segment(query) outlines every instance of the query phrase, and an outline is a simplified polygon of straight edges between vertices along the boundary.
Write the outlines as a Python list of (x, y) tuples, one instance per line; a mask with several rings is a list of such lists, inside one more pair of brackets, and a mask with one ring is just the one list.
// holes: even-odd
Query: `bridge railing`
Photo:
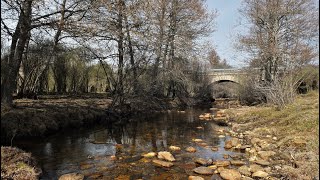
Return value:
[[(214, 73), (219, 74), (247, 74), (248, 72), (244, 69), (210, 69), (208, 70), (203, 72), (199, 72), (197, 73), (204, 74), (216, 74)], [(252, 68), (249, 70), (258, 71), (261, 69), (259, 68)], [(190, 73), (192, 73), (192, 71), (190, 70), (185, 70), (185, 72), (189, 74)]]

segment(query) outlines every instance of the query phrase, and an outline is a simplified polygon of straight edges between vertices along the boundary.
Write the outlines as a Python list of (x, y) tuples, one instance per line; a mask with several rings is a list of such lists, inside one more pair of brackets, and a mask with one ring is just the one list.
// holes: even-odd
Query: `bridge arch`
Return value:
[(229, 74), (231, 75), (218, 75), (212, 76), (211, 81), (211, 83), (228, 82), (233, 82), (239, 84), (241, 83), (239, 78), (238, 76), (234, 74)]

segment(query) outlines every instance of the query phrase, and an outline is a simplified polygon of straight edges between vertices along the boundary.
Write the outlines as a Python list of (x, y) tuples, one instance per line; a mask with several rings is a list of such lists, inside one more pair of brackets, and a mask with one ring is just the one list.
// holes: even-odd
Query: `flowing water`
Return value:
[[(225, 151), (223, 147), (227, 137), (223, 138), (219, 138), (215, 132), (215, 128), (223, 128), (210, 121), (199, 120), (198, 117), (201, 113), (210, 111), (205, 109), (189, 109), (183, 112), (174, 111), (163, 113), (159, 113), (144, 117), (131, 119), (127, 122), (122, 123), (104, 124), (97, 125), (93, 127), (85, 127), (65, 130), (53, 136), (40, 140), (18, 142), (17, 146), (27, 151), (32, 153), (39, 163), (43, 171), (41, 179), (57, 179), (62, 175), (67, 173), (76, 172), (84, 174), (86, 179), (93, 179), (99, 177), (99, 179), (112, 179), (116, 178), (123, 179), (186, 179), (190, 175), (195, 175), (191, 170), (197, 166), (194, 162), (195, 158), (215, 159), (223, 159), (223, 154), (233, 154), (236, 152)], [(171, 152), (176, 159), (173, 167), (169, 168), (157, 167), (151, 162), (153, 158), (142, 158), (142, 154), (150, 152), (169, 151), (171, 145), (180, 147), (181, 151)], [(194, 153), (185, 152), (185, 149), (190, 146), (198, 150)], [(193, 141), (195, 139), (202, 139), (204, 143), (197, 143)], [(218, 151), (210, 150), (213, 146), (218, 146)]]

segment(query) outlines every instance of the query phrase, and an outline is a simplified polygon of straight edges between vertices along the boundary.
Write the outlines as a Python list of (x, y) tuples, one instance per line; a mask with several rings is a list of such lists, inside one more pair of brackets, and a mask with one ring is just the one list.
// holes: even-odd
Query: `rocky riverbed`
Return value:
[[(147, 117), (139, 122), (131, 121), (116, 128), (114, 124), (111, 129), (70, 132), (71, 136), (66, 134), (45, 142), (34, 147), (35, 150), (29, 149), (36, 154), (40, 148), (38, 157), (45, 165), (44, 171), (48, 174), (44, 177), (54, 177), (61, 180), (70, 178), (77, 179), (190, 179), (291, 179), (317, 179), (319, 170), (318, 147), (314, 146), (319, 141), (315, 135), (319, 133), (317, 129), (318, 125), (317, 113), (318, 103), (313, 96), (303, 99), (283, 110), (277, 111), (271, 107), (242, 107), (226, 109), (211, 108), (215, 113), (208, 111), (200, 113), (189, 111), (172, 111), (165, 115), (161, 115), (161, 119)], [(41, 149), (44, 149), (47, 155), (43, 157)]]
[[(243, 132), (238, 128), (240, 125), (229, 121), (229, 117), (224, 110), (220, 110), (215, 114), (219, 117), (225, 117), (224, 122), (229, 125), (229, 129), (223, 126), (216, 128), (214, 133), (219, 134), (221, 139), (222, 138), (228, 137), (221, 147), (214, 147), (210, 146), (202, 139), (192, 139), (191, 141), (198, 145), (211, 150), (212, 151), (216, 151), (220, 148), (224, 148), (225, 151), (234, 152), (237, 154), (223, 154), (223, 159), (201, 158), (192, 158), (190, 162), (185, 162), (182, 165), (179, 161), (184, 154), (192, 154), (198, 150), (194, 147), (190, 146), (184, 149), (180, 147), (172, 145), (169, 147), (169, 151), (147, 152), (141, 155), (138, 162), (147, 163), (151, 163), (157, 167), (162, 168), (166, 171), (175, 167), (185, 167), (185, 174), (175, 174), (176, 177), (182, 178), (186, 178), (194, 180), (207, 179), (244, 179), (248, 180), (253, 179), (280, 179), (285, 177), (282, 173), (282, 169), (294, 168), (294, 161), (290, 155), (277, 151), (277, 137), (270, 134), (263, 138), (251, 131), (245, 131)], [(200, 119), (206, 121), (215, 121), (214, 115), (210, 113), (206, 113), (199, 116)], [(62, 180), (69, 176), (79, 177), (85, 177), (75, 173), (60, 176), (60, 180)], [(129, 175), (123, 175), (122, 178), (126, 179), (130, 179)], [(122, 159), (122, 157), (112, 157), (116, 160), (118, 158)], [(221, 118), (217, 119), (221, 122)]]

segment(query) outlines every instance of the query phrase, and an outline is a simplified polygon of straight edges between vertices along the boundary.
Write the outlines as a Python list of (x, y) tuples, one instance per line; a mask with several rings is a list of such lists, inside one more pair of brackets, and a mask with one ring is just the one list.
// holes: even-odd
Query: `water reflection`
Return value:
[[(195, 110), (191, 109), (184, 112), (174, 112), (154, 115), (149, 117), (138, 118), (125, 122), (110, 124), (101, 124), (91, 128), (82, 128), (61, 132), (60, 134), (47, 139), (43, 142), (23, 143), (20, 147), (32, 153), (38, 160), (42, 166), (44, 173), (42, 179), (55, 179), (63, 173), (74, 172), (84, 172), (82, 165), (87, 163), (96, 165), (91, 169), (85, 171), (92, 173), (104, 168), (108, 168), (102, 172), (106, 175), (111, 176), (117, 172), (111, 168), (118, 167), (119, 173), (124, 172), (123, 169), (128, 168), (119, 159), (129, 157), (134, 158), (143, 153), (150, 152), (156, 152), (168, 149), (172, 145), (180, 147), (184, 151), (185, 147), (192, 146), (196, 148), (197, 152), (193, 154), (175, 154), (180, 157), (179, 163), (190, 163), (193, 157), (198, 157), (218, 159), (222, 159), (221, 152), (226, 153), (223, 148), (219, 148), (220, 152), (214, 152), (209, 148), (196, 144), (192, 139), (202, 139), (206, 142), (208, 146), (223, 146), (223, 141), (215, 135), (213, 129), (217, 127), (211, 122), (198, 120), (198, 116), (205, 110)], [(150, 163), (144, 163), (142, 167), (150, 170), (149, 176), (155, 171), (154, 166)], [(135, 162), (135, 166), (139, 166), (139, 159), (130, 159), (130, 162)], [(133, 172), (139, 173), (134, 166), (129, 164)], [(111, 158), (114, 154), (118, 159), (116, 160)], [(201, 129), (197, 129), (198, 126), (204, 127)]]

